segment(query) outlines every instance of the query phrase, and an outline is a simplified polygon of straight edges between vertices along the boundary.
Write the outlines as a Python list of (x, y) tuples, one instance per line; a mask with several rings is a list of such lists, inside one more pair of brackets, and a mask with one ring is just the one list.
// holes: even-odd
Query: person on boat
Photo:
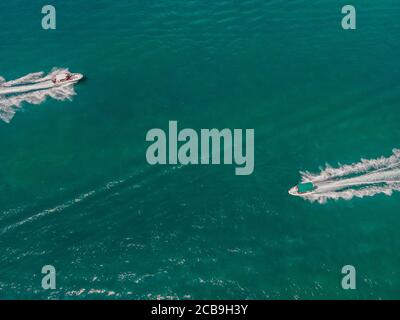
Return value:
[(55, 85), (57, 82), (61, 82), (70, 80), (72, 77), (72, 75), (70, 74), (66, 74), (66, 76), (65, 77), (60, 79), (60, 77), (59, 76), (61, 75), (59, 75), (55, 76), (52, 80), (52, 81)]

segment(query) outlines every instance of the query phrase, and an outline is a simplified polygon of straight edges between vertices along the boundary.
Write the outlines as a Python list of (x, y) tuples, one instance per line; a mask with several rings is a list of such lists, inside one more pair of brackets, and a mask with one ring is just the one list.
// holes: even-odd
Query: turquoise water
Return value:
[[(153, 299), (157, 298), (336, 299), (398, 298), (400, 283), (399, 193), (359, 199), (331, 201), (323, 205), (288, 196), (287, 190), (298, 182), (301, 170), (317, 171), (326, 163), (333, 165), (390, 155), (392, 148), (399, 147), (400, 5), (397, 1), (352, 1), (357, 9), (357, 31), (344, 31), (341, 27), (341, 5), (336, 1), (199, 1), (110, 1), (51, 1), (57, 10), (57, 31), (41, 30), (41, 1), (15, 1), (0, 4), (0, 75), (10, 80), (37, 71), (50, 71), (52, 67), (68, 67), (71, 71), (84, 73), (88, 80), (76, 86), (77, 94), (70, 103), (49, 99), (41, 105), (25, 105), (9, 124), (0, 122), (0, 298), (102, 298)], [(158, 127), (167, 129), (169, 120), (177, 120), (180, 128), (255, 128), (255, 172), (249, 176), (235, 176), (233, 166), (149, 166), (145, 159), (147, 130)], [(41, 288), (41, 267), (48, 263), (57, 269), (57, 289), (48, 292)], [(344, 291), (341, 287), (341, 268), (349, 263), (357, 269), (357, 290)]]

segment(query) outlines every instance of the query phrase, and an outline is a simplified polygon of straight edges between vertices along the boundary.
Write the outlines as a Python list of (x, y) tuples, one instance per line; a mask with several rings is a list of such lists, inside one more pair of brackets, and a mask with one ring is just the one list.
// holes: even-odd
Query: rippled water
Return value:
[[(399, 98), (400, 4), (395, 1), (353, 1), (358, 13), (356, 31), (345, 31), (340, 28), (341, 8), (337, 1), (199, 1), (110, 1), (51, 1), (57, 7), (57, 30), (45, 31), (40, 28), (42, 2), (17, 0), (1, 4), (0, 55), (0, 75), (10, 80), (37, 71), (49, 72), (54, 65), (86, 74), (86, 81), (76, 86), (73, 102), (49, 100), (39, 105), (25, 104), (9, 124), (0, 122), (0, 298), (250, 298), (267, 299), (358, 298), (397, 298), (400, 287), (399, 194), (359, 199), (332, 201), (323, 205), (288, 196), (287, 190), (299, 181), (299, 171), (316, 171), (327, 162), (333, 165), (390, 155), (393, 148), (399, 148), (400, 128)], [(148, 166), (145, 158), (147, 130), (158, 127), (167, 129), (169, 120), (177, 120), (181, 128), (255, 128), (255, 170), (252, 176), (235, 176), (231, 166)], [(57, 272), (57, 289), (51, 292), (41, 289), (41, 267), (46, 264), (55, 265)], [(341, 268), (348, 263), (357, 268), (357, 291), (341, 290)]]

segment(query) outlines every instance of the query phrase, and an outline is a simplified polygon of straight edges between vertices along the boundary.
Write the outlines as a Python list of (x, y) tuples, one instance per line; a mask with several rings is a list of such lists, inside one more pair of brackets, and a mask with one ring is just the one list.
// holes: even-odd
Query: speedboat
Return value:
[(61, 85), (69, 83), (74, 83), (79, 81), (79, 80), (83, 79), (83, 75), (79, 73), (74, 73), (64, 72), (59, 74), (58, 74), (52, 78), (52, 80), (53, 84), (57, 85)]
[(291, 188), (288, 192), (290, 195), (297, 196), (301, 196), (309, 194), (311, 194), (318, 188), (311, 182), (303, 182)]

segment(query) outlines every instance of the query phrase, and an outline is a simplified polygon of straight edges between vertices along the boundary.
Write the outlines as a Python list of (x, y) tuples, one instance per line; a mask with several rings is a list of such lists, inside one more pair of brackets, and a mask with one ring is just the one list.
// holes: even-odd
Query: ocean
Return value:
[[(334, 167), (392, 155), (392, 149), (400, 148), (400, 81), (400, 2), (388, 0), (352, 0), (357, 12), (357, 30), (342, 30), (342, 3), (337, 1), (227, 0), (123, 0), (51, 1), (57, 12), (57, 30), (43, 30), (41, 26), (43, 1), (14, 0), (0, 3), (0, 75), (9, 81), (37, 71), (49, 72), (55, 67), (82, 73), (87, 79), (75, 85), (73, 100), (60, 101), (49, 97), (39, 105), (24, 103), (9, 123), (0, 122), (0, 299), (393, 299), (399, 297), (400, 283), (400, 192), (365, 197), (311, 202), (288, 194), (288, 190), (299, 182), (302, 171), (319, 172), (328, 164)], [(146, 160), (146, 133), (153, 128), (168, 129), (168, 121), (177, 121), (180, 128), (253, 128), (255, 133), (255, 168), (251, 175), (237, 176), (232, 165), (149, 165)], [(43, 290), (41, 269), (50, 264), (56, 269), (56, 290)], [(357, 289), (342, 289), (342, 268), (351, 264), (356, 270)]]

